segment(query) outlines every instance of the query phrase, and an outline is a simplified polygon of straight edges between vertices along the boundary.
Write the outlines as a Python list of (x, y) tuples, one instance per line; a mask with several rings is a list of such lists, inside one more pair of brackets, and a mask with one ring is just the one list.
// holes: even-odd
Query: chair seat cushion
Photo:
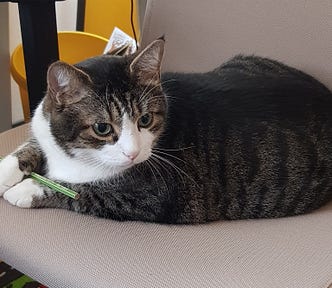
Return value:
[(27, 210), (14, 207), (0, 199), (0, 258), (33, 278), (51, 287), (186, 287), (277, 287), (326, 288), (332, 281), (332, 205), (327, 206), (309, 215), (281, 219), (217, 222), (203, 225), (187, 226), (164, 225), (133, 222), (119, 222), (91, 217), (64, 210), (48, 209)]

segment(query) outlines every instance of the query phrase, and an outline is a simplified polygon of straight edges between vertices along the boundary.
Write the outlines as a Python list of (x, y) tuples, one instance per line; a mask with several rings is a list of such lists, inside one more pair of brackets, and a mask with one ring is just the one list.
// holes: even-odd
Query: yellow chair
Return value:
[[(108, 41), (106, 38), (93, 34), (84, 32), (70, 31), (58, 32), (59, 56), (60, 60), (73, 64), (81, 61), (87, 58), (102, 54), (105, 47)], [(25, 68), (22, 44), (21, 44), (16, 47), (11, 56), (10, 67), (11, 74), (15, 81), (19, 86), (21, 101), (22, 102), (24, 118), (25, 122), (29, 122), (30, 114), (29, 101), (27, 89), (26, 75)]]
[[(135, 39), (133, 29), (135, 29), (136, 38), (140, 40), (140, 30), (138, 13), (139, 1), (133, 0), (86, 0), (84, 1), (78, 1), (78, 4), (84, 12), (83, 13), (83, 19), (78, 19), (79, 22), (83, 22), (79, 30), (103, 36), (104, 37), (109, 38), (114, 28), (117, 27)], [(133, 23), (131, 23), (131, 12), (133, 13), (132, 18)]]

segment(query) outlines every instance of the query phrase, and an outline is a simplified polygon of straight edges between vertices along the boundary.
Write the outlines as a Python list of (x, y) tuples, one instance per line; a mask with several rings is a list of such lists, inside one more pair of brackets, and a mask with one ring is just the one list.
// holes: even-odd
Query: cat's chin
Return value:
[(128, 163), (130, 164), (122, 164), (118, 166), (120, 169), (125, 169), (123, 170), (128, 169), (134, 166), (136, 164), (132, 163)]
[(137, 162), (129, 161), (131, 162), (127, 161), (129, 162), (122, 163), (115, 166), (113, 166), (113, 171), (117, 171), (122, 172), (131, 168), (137, 165), (142, 162), (144, 161), (140, 161), (136, 163)]
[(110, 169), (111, 173), (115, 176), (122, 173), (131, 168), (135, 165), (133, 164), (129, 165), (118, 165), (114, 167), (114, 166)]
[(121, 175), (129, 170), (133, 167), (139, 164), (140, 164), (146, 160), (141, 160), (139, 161), (129, 161), (119, 164), (115, 165), (113, 164), (110, 168), (109, 170), (111, 171), (110, 175), (113, 175), (109, 177), (111, 178), (114, 177)]
[(124, 171), (129, 169), (138, 164), (139, 163), (136, 163), (132, 161), (128, 162), (121, 163), (114, 165), (115, 164), (111, 165), (110, 165), (109, 169), (111, 172), (112, 170), (114, 174), (120, 173)]

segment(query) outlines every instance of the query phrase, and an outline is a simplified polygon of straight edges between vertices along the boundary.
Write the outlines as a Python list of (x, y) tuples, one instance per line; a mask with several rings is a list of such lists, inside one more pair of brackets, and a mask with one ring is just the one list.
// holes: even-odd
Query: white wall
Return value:
[(56, 2), (57, 25), (58, 31), (67, 31), (76, 30), (76, 22), (77, 4), (77, 0), (68, 0), (64, 1)]
[[(57, 26), (59, 31), (68, 30), (76, 30), (76, 22), (77, 0), (67, 0), (65, 1), (56, 2)], [(21, 44), (21, 35), (19, 18), (18, 7), (16, 3), (9, 3), (9, 48), (11, 53), (20, 42)], [(13, 80), (11, 82), (11, 99), (12, 103), (11, 107), (12, 115), (12, 123), (15, 124), (23, 121), (23, 112), (17, 83)]]

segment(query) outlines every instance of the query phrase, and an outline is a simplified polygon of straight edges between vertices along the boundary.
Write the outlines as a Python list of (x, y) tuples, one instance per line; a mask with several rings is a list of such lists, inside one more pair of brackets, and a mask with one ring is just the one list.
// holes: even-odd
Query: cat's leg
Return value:
[(30, 141), (21, 146), (17, 150), (0, 161), (0, 198), (8, 190), (23, 180), (24, 176), (27, 175), (33, 171), (38, 172), (42, 164), (43, 156), (38, 145), (35, 141), (31, 140)]
[(0, 163), (0, 197), (9, 189), (22, 180), (24, 176), (24, 172), (19, 169), (19, 161), (17, 157), (13, 155), (9, 155), (3, 159)]
[(6, 191), (3, 196), (5, 200), (6, 200), (13, 205), (23, 208), (31, 208), (34, 198), (43, 197), (44, 195), (44, 191), (43, 187), (42, 187), (32, 179), (28, 178), (17, 184)]
[[(73, 199), (60, 193), (53, 190), (37, 182), (31, 178), (26, 178), (21, 182), (17, 184), (9, 189), (4, 193), (3, 198), (13, 205), (22, 208), (56, 208), (73, 209)], [(71, 185), (68, 183), (63, 184), (69, 188)], [(76, 204), (78, 202), (75, 200)]]
[[(60, 198), (62, 197), (53, 197), (54, 191), (38, 183), (31, 178), (24, 178), (32, 172), (42, 173), (42, 169), (44, 164), (44, 156), (37, 142), (33, 138), (20, 147), (14, 152), (3, 159), (0, 163), (0, 195), (11, 204), (23, 208), (31, 208), (36, 206), (32, 203), (36, 203), (38, 207), (43, 206), (38, 203), (48, 197), (55, 200), (53, 204), (50, 200), (49, 205), (45, 205), (42, 207), (60, 207), (61, 205), (65, 208), (66, 207), (65, 203), (66, 197)], [(42, 203), (47, 204), (47, 201)]]
[(45, 160), (39, 145), (34, 139), (30, 139), (30, 140), (18, 148), (17, 150), (0, 161), (0, 197), (3, 196), (3, 198), (13, 205), (23, 208), (46, 207), (54, 207), (70, 209), (72, 208), (70, 198), (54, 191), (38, 183), (31, 178), (24, 177), (28, 175), (32, 172), (43, 174), (43, 168)]

